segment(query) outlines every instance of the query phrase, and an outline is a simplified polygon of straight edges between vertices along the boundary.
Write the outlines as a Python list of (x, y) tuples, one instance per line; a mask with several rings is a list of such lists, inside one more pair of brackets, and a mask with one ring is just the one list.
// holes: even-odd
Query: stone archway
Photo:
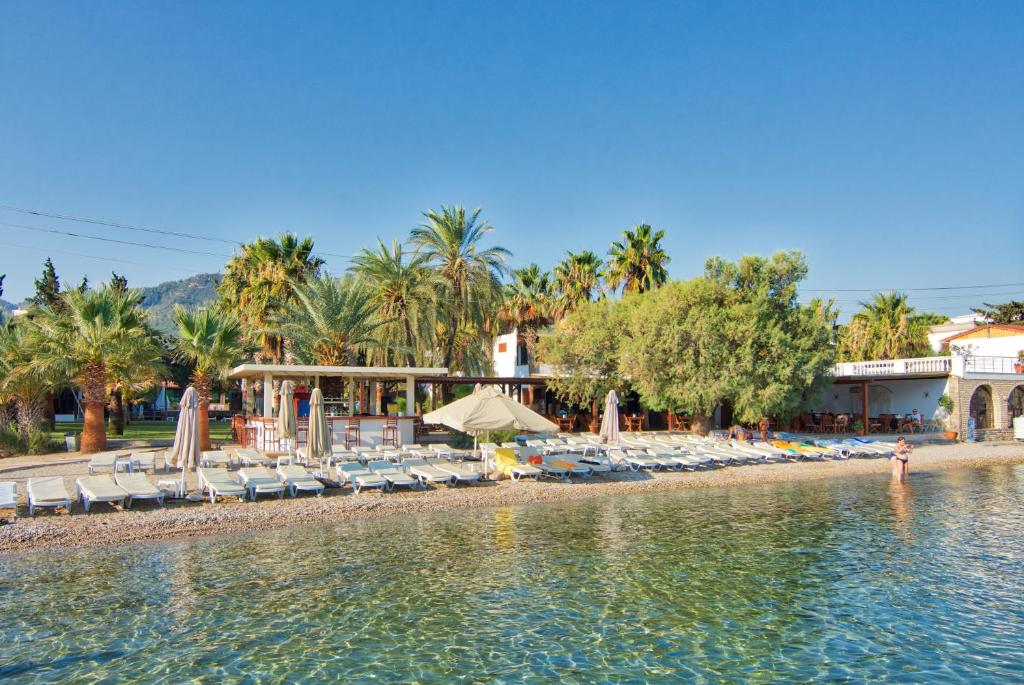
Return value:
[(969, 406), (969, 416), (975, 420), (975, 430), (981, 430), (989, 429), (994, 427), (995, 409), (991, 387), (987, 385), (982, 385), (975, 389), (971, 396)]
[(1007, 399), (1007, 407), (1008, 425), (1012, 428), (1014, 418), (1024, 415), (1024, 385), (1018, 385), (1011, 390)]

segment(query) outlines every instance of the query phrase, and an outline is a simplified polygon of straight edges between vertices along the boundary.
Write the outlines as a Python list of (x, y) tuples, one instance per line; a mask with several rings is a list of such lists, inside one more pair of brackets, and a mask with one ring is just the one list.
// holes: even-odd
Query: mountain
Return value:
[(149, 311), (151, 324), (158, 330), (164, 333), (172, 333), (176, 331), (173, 315), (174, 305), (195, 306), (207, 304), (218, 298), (216, 288), (220, 279), (220, 274), (200, 274), (185, 279), (165, 282), (155, 286), (143, 288), (143, 307)]
[(14, 304), (0, 298), (0, 314), (6, 315), (13, 311), (18, 306)]

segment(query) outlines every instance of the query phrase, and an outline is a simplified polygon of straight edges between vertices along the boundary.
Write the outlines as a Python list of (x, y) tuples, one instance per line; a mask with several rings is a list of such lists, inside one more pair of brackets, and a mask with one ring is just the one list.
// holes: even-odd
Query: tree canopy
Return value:
[(926, 313), (919, 313), (909, 302), (906, 294), (898, 292), (877, 293), (871, 301), (860, 302), (862, 308), (840, 332), (838, 350), (840, 361), (882, 360), (919, 357), (930, 355), (932, 351), (927, 335), (929, 326), (945, 321), (947, 317)]
[(971, 309), (973, 312), (978, 314), (994, 323), (1007, 324), (1018, 324), (1024, 322), (1024, 301), (1013, 300), (1002, 304), (994, 304), (984, 303), (983, 307)]

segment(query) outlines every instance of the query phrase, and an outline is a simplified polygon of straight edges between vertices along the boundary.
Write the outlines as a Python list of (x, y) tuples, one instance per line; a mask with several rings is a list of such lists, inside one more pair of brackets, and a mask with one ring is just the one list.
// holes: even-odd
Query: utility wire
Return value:
[(32, 246), (4, 241), (0, 241), (0, 245), (11, 247), (37, 251), (48, 254), (55, 254), (85, 258), (108, 262), (114, 264), (118, 264), (140, 266), (178, 271), (195, 274), (206, 273), (199, 271), (178, 267), (126, 260), (110, 257), (106, 257), (70, 251), (58, 250), (36, 246)]
[[(68, 221), (86, 223), (102, 226), (184, 238), (229, 244), (235, 246), (242, 246), (246, 244), (240, 241), (165, 229), (131, 224), (102, 219), (74, 216), (53, 212), (20, 207), (0, 203), (0, 210), (15, 212), (36, 216)], [(319, 251), (318, 255), (349, 259), (353, 255), (348, 255)]]
[(954, 290), (977, 289), (1008, 287), (1019, 287), (1024, 286), (1024, 283), (1005, 283), (1001, 284), (972, 285), (962, 286), (941, 286), (914, 288), (873, 288), (851, 289), (838, 288), (830, 289), (820, 289), (800, 288), (804, 292), (833, 293), (858, 293), (893, 292), (897, 291), (906, 292), (941, 291)]
[(115, 239), (76, 233), (68, 231), (3, 222), (0, 222), (0, 226), (4, 226), (21, 229), (99, 241), (174, 252), (230, 259), (231, 255), (173, 247)]

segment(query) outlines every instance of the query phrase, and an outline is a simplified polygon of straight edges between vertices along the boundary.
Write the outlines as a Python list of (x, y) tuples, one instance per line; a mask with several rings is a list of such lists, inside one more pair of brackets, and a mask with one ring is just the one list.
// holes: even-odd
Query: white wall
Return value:
[(1024, 349), (1024, 335), (989, 338), (967, 339), (959, 341), (952, 341), (951, 346), (970, 348), (972, 356), (1017, 357), (1019, 351)]
[[(499, 377), (512, 377), (516, 375), (516, 366), (517, 344), (518, 336), (516, 331), (508, 334), (502, 335), (496, 337), (493, 345), (493, 354), (495, 375)], [(499, 352), (500, 344), (505, 343), (505, 352)]]
[[(948, 392), (948, 379), (923, 379), (880, 381), (869, 384), (870, 414), (875, 417), (880, 413), (909, 414), (916, 408), (925, 419), (942, 417), (938, 414), (938, 400), (941, 395)], [(826, 388), (812, 410), (818, 412), (827, 410), (833, 413), (859, 413), (862, 406), (859, 384), (835, 384)]]

